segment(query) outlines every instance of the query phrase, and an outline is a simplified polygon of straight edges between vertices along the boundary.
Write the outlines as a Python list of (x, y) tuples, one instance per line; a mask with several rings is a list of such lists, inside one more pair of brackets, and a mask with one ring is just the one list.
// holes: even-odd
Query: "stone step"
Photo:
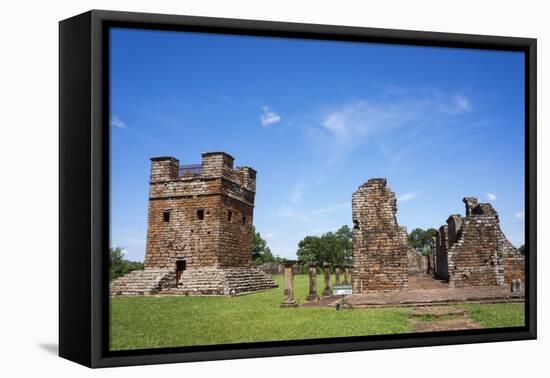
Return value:
[(158, 293), (164, 284), (175, 278), (175, 273), (165, 269), (147, 269), (143, 270), (133, 271), (124, 276), (113, 281), (110, 286), (110, 293), (115, 296), (122, 295), (152, 295)]
[(261, 271), (250, 268), (201, 268), (188, 270), (182, 272), (177, 288), (175, 282), (175, 272), (164, 269), (147, 269), (140, 271), (134, 271), (114, 281), (111, 285), (111, 295), (152, 295), (156, 294), (191, 295), (228, 295), (232, 290), (237, 294), (247, 293), (278, 287), (270, 276)]

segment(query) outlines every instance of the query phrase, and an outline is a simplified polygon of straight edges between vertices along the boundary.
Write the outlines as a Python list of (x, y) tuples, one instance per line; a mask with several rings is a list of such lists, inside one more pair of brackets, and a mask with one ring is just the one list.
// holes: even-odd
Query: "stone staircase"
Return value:
[(239, 295), (278, 287), (271, 276), (257, 269), (249, 268), (221, 268), (207, 267), (209, 268), (190, 269), (182, 272), (178, 285), (176, 287), (176, 272), (166, 269), (157, 269), (149, 268), (133, 271), (113, 281), (110, 286), (110, 295), (116, 296), (161, 295), (194, 295), (198, 296), (213, 295)]
[(250, 268), (251, 269), (238, 269), (234, 268), (226, 271), (226, 277), (229, 294), (231, 294), (231, 290), (235, 290), (236, 295), (260, 290), (264, 290), (274, 288), (278, 286), (274, 281), (271, 276), (259, 270)]
[(169, 287), (164, 287), (161, 294), (174, 295), (224, 295), (225, 281), (225, 276), (223, 270), (212, 268), (202, 268), (198, 269), (191, 269), (183, 271), (180, 277), (179, 283), (177, 286), (173, 285)]
[(180, 278), (179, 285), (175, 286), (163, 288), (160, 294), (177, 295), (239, 295), (277, 287), (277, 285), (270, 276), (259, 270), (251, 268), (208, 268), (190, 269), (183, 272)]
[(164, 286), (175, 286), (175, 272), (165, 269), (159, 269), (145, 268), (147, 269), (133, 271), (113, 281), (110, 286), (110, 294), (113, 296), (126, 296), (149, 295), (158, 294)]

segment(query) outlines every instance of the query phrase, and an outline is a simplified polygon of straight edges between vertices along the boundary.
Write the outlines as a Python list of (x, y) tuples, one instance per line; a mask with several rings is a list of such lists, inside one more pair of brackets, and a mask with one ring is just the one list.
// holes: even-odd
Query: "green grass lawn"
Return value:
[(470, 312), (470, 318), (480, 324), (485, 328), (512, 327), (524, 326), (525, 322), (524, 318), (525, 312), (525, 307), (523, 303), (513, 303), (505, 304), (502, 303), (498, 304), (472, 304), (464, 305)]
[[(336, 311), (332, 308), (280, 308), (283, 296), (282, 277), (276, 276), (279, 288), (257, 293), (235, 297), (119, 297), (111, 298), (111, 350), (117, 350), (249, 342), (351, 336), (389, 334), (410, 332), (410, 308), (376, 309), (360, 309)], [(510, 326), (523, 324), (523, 305), (468, 305), (472, 312), (472, 318), (486, 327)], [(308, 276), (298, 274), (295, 278), (295, 296), (302, 304), (308, 292)], [(318, 275), (318, 292), (321, 293), (323, 288), (323, 277)]]

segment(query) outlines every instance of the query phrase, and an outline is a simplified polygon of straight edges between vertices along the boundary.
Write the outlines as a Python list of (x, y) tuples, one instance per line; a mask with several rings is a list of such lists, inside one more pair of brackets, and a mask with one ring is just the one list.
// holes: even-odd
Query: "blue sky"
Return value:
[(398, 199), (397, 221), (408, 229), (438, 227), (453, 213), (464, 214), (463, 196), (476, 196), (483, 202), (491, 202), (500, 214), (501, 226), (512, 243), (519, 247), (524, 241), (524, 64), (523, 53), (238, 36), (124, 29), (112, 29), (111, 37), (111, 245), (125, 247), (127, 259), (142, 260), (145, 252), (150, 157), (171, 155), (183, 164), (200, 163), (201, 152), (224, 150), (235, 157), (235, 165), (252, 165), (258, 172), (254, 223), (275, 254), (288, 258), (294, 257), (298, 242), (306, 235), (320, 234), (351, 223), (351, 194), (370, 177), (385, 177)]

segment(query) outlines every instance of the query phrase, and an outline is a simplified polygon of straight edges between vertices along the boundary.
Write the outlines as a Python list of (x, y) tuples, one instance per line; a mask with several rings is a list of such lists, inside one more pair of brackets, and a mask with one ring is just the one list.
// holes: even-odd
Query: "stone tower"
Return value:
[(180, 165), (178, 160), (172, 157), (156, 157), (151, 159), (150, 186), (146, 251), (144, 271), (135, 271), (111, 284), (111, 295), (169, 294), (190, 295), (230, 295), (277, 287), (272, 278), (260, 271), (251, 267), (251, 251), (254, 203), (256, 187), (256, 171), (249, 167), (233, 167), (234, 157), (224, 152), (208, 152), (202, 154), (202, 164)]
[(366, 184), (361, 185), (352, 196), (352, 213), (354, 226), (353, 235), (353, 289), (354, 293), (383, 290), (382, 291), (408, 289), (407, 256), (407, 248), (403, 240), (402, 233), (396, 219), (397, 208), (395, 195), (386, 184), (386, 179), (380, 178), (368, 179)]
[(177, 159), (170, 157), (151, 158), (150, 194), (149, 200), (147, 240), (145, 266), (153, 268), (176, 268), (177, 264), (185, 264), (185, 269), (205, 267), (249, 267), (251, 263), (251, 252), (253, 214), (256, 184), (256, 171), (249, 167), (233, 168), (233, 157), (223, 152), (202, 153), (202, 163), (198, 165), (180, 165)]

